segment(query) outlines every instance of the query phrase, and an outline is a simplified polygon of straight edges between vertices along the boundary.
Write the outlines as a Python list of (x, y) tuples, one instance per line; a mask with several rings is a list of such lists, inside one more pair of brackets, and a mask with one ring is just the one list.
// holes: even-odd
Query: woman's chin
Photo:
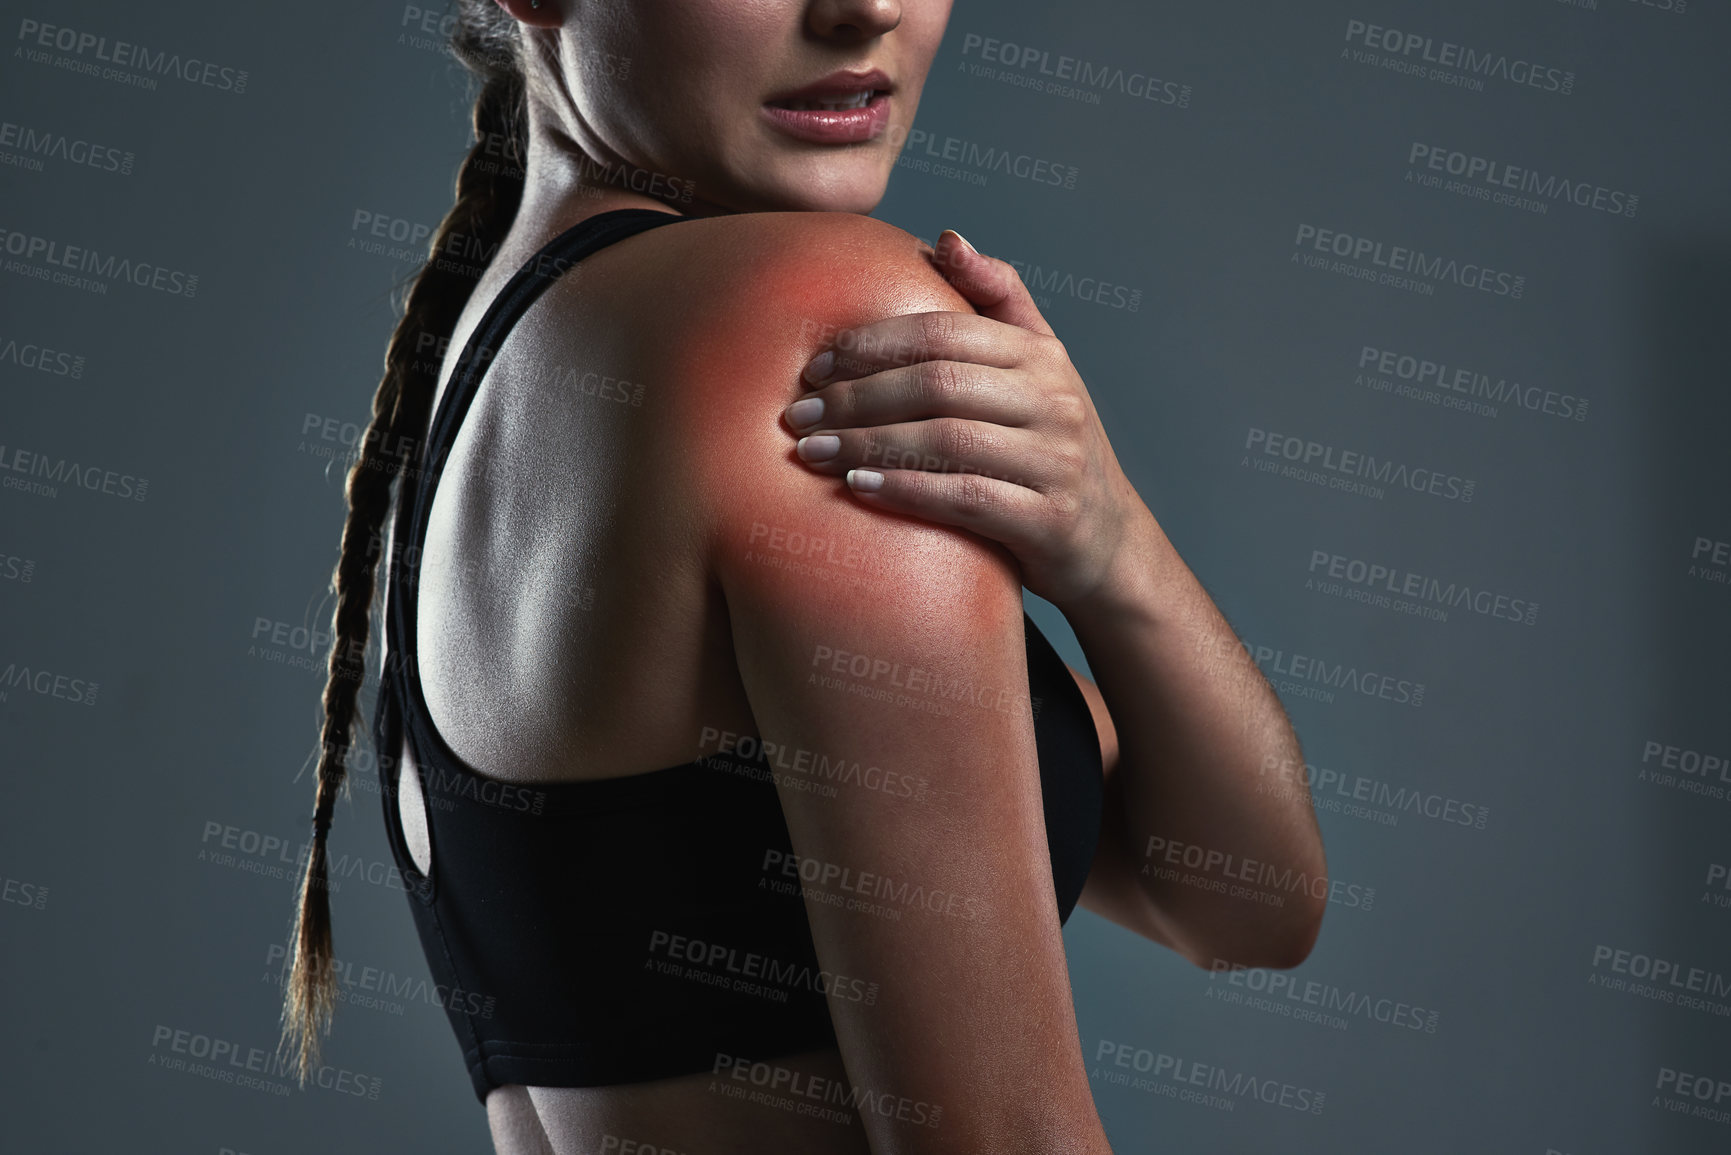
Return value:
[(754, 211), (848, 212), (868, 215), (882, 199), (887, 185), (887, 175), (875, 166), (868, 172), (809, 174), (760, 190), (761, 206)]
[[(795, 143), (789, 148), (775, 141), (770, 148), (756, 141), (757, 147), (739, 150), (717, 174), (719, 182), (713, 183), (697, 176), (696, 195), (716, 204), (741, 212), (800, 211), (870, 213), (883, 197), (894, 161), (878, 149), (826, 149)], [(693, 164), (693, 171), (705, 168), (716, 173), (716, 167)], [(718, 195), (704, 197), (706, 184)]]

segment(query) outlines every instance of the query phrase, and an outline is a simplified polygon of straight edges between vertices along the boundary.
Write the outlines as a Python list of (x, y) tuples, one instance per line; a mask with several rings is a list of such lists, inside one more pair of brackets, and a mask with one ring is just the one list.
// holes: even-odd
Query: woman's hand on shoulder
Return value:
[(1011, 264), (981, 255), (958, 234), (947, 229), (929, 255), (930, 262), (975, 310), (903, 313), (834, 334), (801, 375), (809, 391), (787, 409), (783, 419), (796, 436), (798, 457), (814, 472), (845, 478), (861, 502), (973, 531), (1005, 545), (1021, 565), (1023, 585), (1060, 607), (1099, 588), (1136, 518), (1151, 516), (1122, 471), (1082, 379)]

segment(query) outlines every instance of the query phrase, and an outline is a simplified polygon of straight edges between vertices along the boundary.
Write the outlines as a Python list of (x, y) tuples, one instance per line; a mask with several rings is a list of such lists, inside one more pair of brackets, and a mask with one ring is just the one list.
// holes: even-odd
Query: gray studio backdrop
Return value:
[[(1019, 267), (1074, 356), (1130, 477), (1288, 703), (1310, 765), (1268, 771), (1269, 790), (1310, 779), (1329, 851), (1331, 904), (1319, 946), (1299, 970), (1212, 976), (1084, 911), (1066, 929), (1081, 1034), (1097, 1103), (1118, 1152), (1701, 1153), (1731, 1150), (1731, 711), (1727, 711), (1731, 551), (1725, 351), (1731, 312), (1731, 22), (1721, 5), (1680, 0), (1515, 0), (1010, 4), (962, 0), (937, 57), (919, 120), (879, 215), (930, 240), (948, 226)], [(295, 856), (304, 839), (342, 470), (368, 406), (415, 236), (446, 211), (470, 101), (438, 35), (440, 7), (157, 4), (7, 2), (0, 90), (0, 877), (0, 1149), (22, 1152), (484, 1151), (487, 1136), (389, 864), (370, 759), (335, 822), (335, 930), (348, 981), (322, 1085), (292, 1090), (246, 1060), (273, 1045)], [(1229, 885), (1233, 866), (1162, 846), (1150, 865)], [(1030, 606), (1069, 660), (1086, 665), (1060, 615)]]

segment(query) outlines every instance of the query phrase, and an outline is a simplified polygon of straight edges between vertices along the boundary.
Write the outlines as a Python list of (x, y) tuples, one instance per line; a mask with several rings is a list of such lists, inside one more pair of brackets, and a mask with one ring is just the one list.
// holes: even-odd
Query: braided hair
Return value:
[[(312, 842), (298, 896), (293, 935), (294, 948), (282, 1013), (283, 1041), (302, 1086), (318, 1061), (320, 1034), (328, 1033), (338, 991), (333, 962), (326, 845), (338, 793), (343, 789), (362, 682), (383, 526), (390, 508), (393, 481), (406, 473), (428, 424), (438, 380), (439, 358), (417, 356), (418, 351), (444, 347), (479, 279), (484, 264), (442, 257), (441, 252), (495, 252), (514, 221), (522, 196), (528, 130), (523, 45), (516, 22), (491, 0), (457, 0), (451, 47), (455, 56), (481, 84), (472, 115), (475, 140), (456, 177), (455, 202), (430, 239), (428, 259), (408, 286), (401, 317), (386, 348), (384, 373), (373, 400), (372, 415), (345, 481), (347, 511), (332, 583), (334, 598), (332, 641), (324, 687)], [(397, 752), (380, 751), (380, 766)]]

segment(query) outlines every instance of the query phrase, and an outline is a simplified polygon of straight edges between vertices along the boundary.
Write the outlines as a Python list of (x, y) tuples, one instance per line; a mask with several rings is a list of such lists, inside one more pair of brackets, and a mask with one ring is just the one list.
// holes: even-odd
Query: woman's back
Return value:
[[(820, 314), (854, 311), (856, 323), (899, 312), (970, 308), (925, 262), (914, 239), (890, 225), (850, 214), (776, 213), (687, 220), (609, 245), (556, 279), (495, 352), (436, 488), (421, 558), (418, 652), (427, 702), (446, 741), (476, 770), (507, 781), (571, 781), (641, 772), (691, 761), (710, 731), (750, 735), (755, 724), (739, 678), (725, 602), (706, 564), (717, 507), (739, 508), (742, 493), (725, 494), (701, 463), (730, 462), (733, 483), (764, 497), (787, 485), (828, 494), (855, 517), (895, 517), (861, 510), (837, 480), (813, 475), (798, 462), (778, 412), (800, 394), (799, 371), (836, 327)], [(436, 405), (449, 389), (449, 371), (496, 292), (536, 247), (532, 238), (503, 246), (449, 342)], [(798, 562), (780, 526), (765, 526), (756, 553)], [(757, 427), (756, 444), (716, 443), (721, 421)], [(961, 531), (927, 525), (921, 537), (964, 539)], [(755, 372), (767, 361), (783, 362), (779, 374)]]
[[(951, 1107), (947, 1139), (970, 1142), (995, 1136), (1000, 1122), (981, 1109), (979, 1079), (1014, 1097), (1019, 1079), (1035, 1074), (1053, 1101), (1004, 1105), (1003, 1121), (1032, 1110), (1053, 1126), (1076, 1108), (1080, 1066), (1052, 903), (1021, 648), (1019, 582), (1003, 551), (963, 532), (871, 510), (795, 460), (778, 411), (799, 395), (799, 370), (839, 327), (902, 312), (966, 308), (899, 230), (849, 214), (758, 214), (682, 222), (610, 245), (555, 281), (502, 342), (462, 424), (430, 508), (420, 562), (415, 663), (434, 725), (452, 750), (483, 776), (515, 783), (566, 783), (647, 774), (716, 752), (729, 735), (763, 735), (785, 746), (841, 750), (933, 783), (936, 800), (780, 795), (798, 858), (899, 875), (949, 901), (879, 920), (806, 899), (816, 951), (828, 970), (885, 977), (882, 1009), (838, 1008), (835, 1033), (855, 1050), (846, 1070), (836, 1049), (774, 1057), (779, 1081), (874, 1087), (901, 1102)], [(599, 1149), (606, 1137), (707, 1150), (862, 1151), (863, 1128), (730, 1095), (729, 1079), (693, 1075), (612, 1087), (499, 1088), (487, 1100), (501, 1150), (533, 1150), (538, 1125), (557, 1151)], [(842, 685), (836, 653), (929, 675), (914, 700), (890, 704)], [(506, 243), (452, 336), (446, 372), (508, 275), (546, 236)], [(1002, 996), (1014, 990), (1037, 1023), (1038, 1070), (1022, 1070), (1006, 1039), (1028, 1033), (1002, 1016)], [(405, 773), (404, 828), (418, 864), (427, 852), (412, 774)], [(988, 688), (995, 694), (930, 695), (931, 685)], [(946, 1063), (929, 1053), (932, 1029), (953, 1045)], [(968, 1069), (968, 1054), (995, 1056), (987, 1069)], [(846, 548), (813, 551), (817, 538)]]
[[(677, 391), (703, 383), (649, 378), (645, 348), (678, 322), (678, 299), (642, 300), (645, 271), (670, 246), (700, 257), (714, 241), (689, 234), (723, 222), (684, 221), (609, 245), (558, 277), (497, 349), (460, 429), (430, 508), (421, 564), (418, 649), (426, 698), (439, 729), (464, 760), (486, 775), (509, 781), (569, 781), (628, 774), (689, 762), (702, 725), (748, 733), (751, 716), (728, 660), (725, 617), (698, 565), (700, 507), (686, 485), (673, 441)], [(447, 391), (449, 370), (502, 281), (530, 256), (506, 246), (475, 295), (450, 344), (439, 399)]]

